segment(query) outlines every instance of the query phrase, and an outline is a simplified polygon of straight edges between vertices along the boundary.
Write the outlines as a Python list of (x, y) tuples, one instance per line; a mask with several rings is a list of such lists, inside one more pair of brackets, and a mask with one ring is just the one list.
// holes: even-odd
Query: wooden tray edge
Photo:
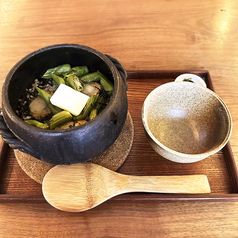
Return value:
[[(151, 194), (151, 192), (149, 198), (147, 193), (141, 193), (138, 197), (138, 193), (131, 193), (129, 194), (125, 194), (119, 195), (110, 199), (110, 200), (117, 201), (139, 201), (137, 202), (146, 201), (157, 201), (164, 202), (191, 201), (198, 201), (219, 202), (237, 202), (238, 200), (238, 194), (208, 194), (200, 195), (192, 194), (194, 195), (171, 194)], [(14, 195), (2, 194), (0, 197), (0, 203), (9, 202), (46, 202), (46, 201), (43, 196), (32, 196), (18, 195)]]

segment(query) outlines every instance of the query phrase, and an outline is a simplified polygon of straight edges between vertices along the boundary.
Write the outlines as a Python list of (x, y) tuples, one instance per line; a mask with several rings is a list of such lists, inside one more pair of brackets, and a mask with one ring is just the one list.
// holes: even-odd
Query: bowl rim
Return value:
[[(63, 44), (57, 44), (46, 46), (42, 48), (36, 50), (28, 54), (18, 61), (11, 69), (4, 80), (2, 88), (2, 101), (3, 117), (5, 110), (8, 115), (11, 115), (11, 120), (24, 130), (28, 130), (33, 129), (39, 133), (46, 134), (56, 134), (54, 135), (65, 133), (71, 133), (81, 128), (87, 128), (88, 126), (92, 126), (101, 118), (105, 116), (110, 109), (114, 105), (116, 100), (113, 100), (117, 97), (117, 93), (119, 89), (119, 80), (114, 80), (117, 78), (119, 79), (118, 73), (116, 72), (115, 67), (111, 60), (105, 55), (99, 51), (91, 47), (79, 44), (72, 44), (67, 43)], [(12, 77), (21, 65), (36, 55), (49, 50), (59, 49), (60, 48), (73, 48), (83, 50), (93, 54), (100, 58), (108, 67), (112, 73), (112, 77), (114, 81), (114, 90), (109, 102), (102, 112), (94, 119), (82, 125), (76, 127), (65, 129), (52, 130), (48, 129), (42, 129), (28, 124), (23, 121), (16, 113), (12, 108), (10, 104), (9, 100), (3, 100), (9, 98), (8, 92), (7, 88), (8, 88)]]
[[(180, 157), (196, 159), (197, 158), (203, 157), (205, 158), (220, 151), (228, 142), (231, 136), (232, 132), (233, 124), (231, 114), (227, 106), (223, 100), (213, 91), (208, 88), (189, 82), (184, 82), (172, 81), (174, 82), (169, 82), (161, 85), (152, 90), (147, 96), (143, 102), (142, 111), (141, 116), (142, 114), (142, 120), (144, 128), (146, 132), (153, 141), (159, 146), (166, 151), (172, 153), (170, 154), (176, 155)], [(148, 124), (146, 120), (145, 109), (147, 101), (150, 99), (152, 93), (154, 92), (165, 85), (171, 84), (173, 87), (177, 84), (184, 84), (184, 86), (189, 85), (195, 85), (190, 87), (198, 87), (202, 90), (204, 90), (215, 97), (216, 97), (223, 107), (225, 109), (228, 121), (228, 130), (224, 139), (222, 143), (218, 146), (217, 147), (206, 152), (201, 153), (197, 154), (189, 154), (176, 151), (168, 147), (163, 144), (154, 136), (149, 128)]]

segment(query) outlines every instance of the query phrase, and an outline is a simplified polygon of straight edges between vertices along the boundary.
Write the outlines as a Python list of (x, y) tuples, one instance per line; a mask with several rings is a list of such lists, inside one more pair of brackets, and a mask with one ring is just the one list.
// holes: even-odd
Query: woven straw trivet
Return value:
[[(117, 139), (112, 146), (108, 148), (105, 152), (98, 157), (94, 158), (90, 162), (103, 166), (114, 171), (118, 170), (122, 165), (126, 159), (131, 149), (133, 141), (134, 134), (134, 130), (133, 121), (131, 117), (130, 113), (128, 113), (126, 121), (121, 133)], [(22, 152), (18, 150), (14, 150), (15, 156), (20, 166), (27, 175), (31, 178), (37, 182), (41, 184), (45, 175), (51, 168), (55, 166), (55, 165), (44, 162), (37, 159), (32, 156)]]

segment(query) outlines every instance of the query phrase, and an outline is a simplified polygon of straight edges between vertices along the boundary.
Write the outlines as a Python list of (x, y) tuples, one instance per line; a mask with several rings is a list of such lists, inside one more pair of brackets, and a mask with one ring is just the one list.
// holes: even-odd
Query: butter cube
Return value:
[(85, 106), (87, 102), (87, 101), (90, 97), (80, 92), (75, 90), (68, 86), (64, 84), (60, 84), (60, 85), (54, 93), (52, 97), (50, 98), (50, 102), (54, 105), (62, 109), (67, 111), (76, 116), (79, 115)]

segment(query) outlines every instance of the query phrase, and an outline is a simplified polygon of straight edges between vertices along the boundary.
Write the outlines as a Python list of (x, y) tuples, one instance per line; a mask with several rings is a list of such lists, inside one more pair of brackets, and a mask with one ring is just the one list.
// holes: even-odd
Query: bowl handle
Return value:
[(31, 150), (30, 146), (23, 142), (14, 135), (8, 128), (5, 122), (3, 117), (2, 108), (0, 108), (0, 134), (2, 137), (3, 141), (7, 143), (12, 149), (16, 149), (20, 150), (20, 151), (31, 155), (34, 156), (33, 153), (32, 148)]
[(126, 90), (128, 89), (127, 80), (127, 75), (126, 71), (122, 65), (118, 60), (114, 58), (109, 55), (105, 54), (111, 61), (115, 66), (120, 74), (124, 82), (126, 89)]

